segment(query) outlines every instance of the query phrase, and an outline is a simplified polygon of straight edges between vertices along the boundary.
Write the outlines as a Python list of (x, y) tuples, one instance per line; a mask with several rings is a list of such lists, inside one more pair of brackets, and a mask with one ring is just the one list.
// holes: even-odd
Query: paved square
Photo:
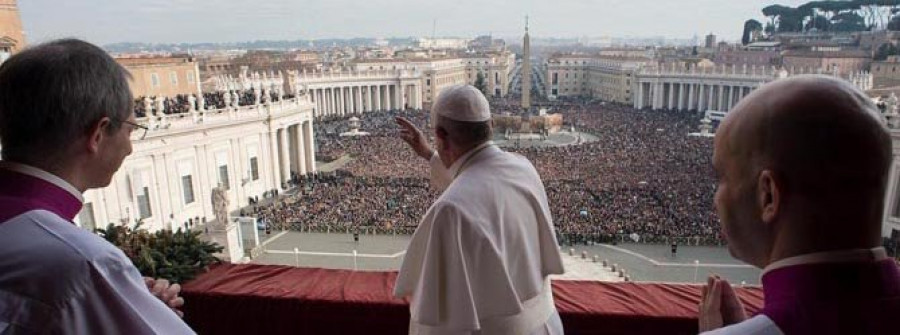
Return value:
[[(608, 260), (610, 265), (614, 263), (625, 270), (632, 280), (640, 282), (692, 282), (696, 280), (701, 283), (709, 273), (716, 273), (735, 284), (744, 283), (754, 285), (759, 284), (760, 270), (734, 259), (725, 247), (703, 247), (679, 246), (677, 254), (673, 257), (668, 245), (628, 244), (619, 245), (567, 246), (562, 248), (567, 274), (559, 277), (569, 279), (619, 280), (617, 276), (602, 267), (601, 260)], [(265, 252), (252, 263), (272, 264), (339, 269), (354, 269), (364, 271), (385, 271), (398, 270), (401, 264), (411, 237), (407, 235), (360, 235), (360, 242), (354, 242), (352, 234), (340, 233), (304, 233), (290, 231), (272, 235), (265, 243)], [(590, 260), (596, 254), (601, 262), (594, 263)], [(581, 259), (582, 252), (588, 252), (587, 260)], [(567, 255), (570, 248), (575, 250), (574, 256)], [(294, 254), (294, 248), (299, 250), (299, 254)], [(354, 261), (354, 249), (357, 253)]]

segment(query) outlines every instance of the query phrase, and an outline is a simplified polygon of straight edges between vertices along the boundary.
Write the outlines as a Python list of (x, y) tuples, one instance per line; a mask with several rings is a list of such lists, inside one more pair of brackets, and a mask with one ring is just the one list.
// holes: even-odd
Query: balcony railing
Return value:
[(192, 111), (184, 113), (163, 115), (154, 115), (138, 118), (138, 123), (148, 126), (150, 129), (146, 137), (149, 138), (171, 132), (182, 130), (195, 129), (219, 125), (253, 120), (261, 118), (286, 115), (299, 112), (307, 98), (304, 94), (299, 97), (261, 104), (199, 111)]
[[(185, 320), (199, 334), (407, 334), (409, 321), (408, 301), (391, 297), (397, 272), (363, 272), (264, 265), (217, 265), (183, 287)], [(593, 281), (553, 281), (555, 303), (567, 334), (697, 334), (697, 308), (702, 286), (687, 284), (613, 283)], [(762, 290), (758, 287), (737, 288), (738, 294), (750, 314), (757, 313), (762, 305)]]

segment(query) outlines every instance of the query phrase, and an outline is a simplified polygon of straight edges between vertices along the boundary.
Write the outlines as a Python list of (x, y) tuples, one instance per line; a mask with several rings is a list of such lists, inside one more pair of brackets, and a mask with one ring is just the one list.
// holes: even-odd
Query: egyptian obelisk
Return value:
[(525, 28), (525, 32), (523, 44), (523, 52), (524, 52), (522, 64), (522, 78), (521, 76), (522, 84), (522, 109), (525, 114), (529, 113), (531, 106), (531, 101), (530, 97), (531, 89), (531, 76), (532, 72), (530, 56), (530, 44), (528, 30), (528, 16), (526, 16)]

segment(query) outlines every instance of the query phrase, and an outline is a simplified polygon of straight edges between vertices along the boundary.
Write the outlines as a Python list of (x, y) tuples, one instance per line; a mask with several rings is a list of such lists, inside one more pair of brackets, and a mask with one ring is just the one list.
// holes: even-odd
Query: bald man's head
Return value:
[[(880, 220), (891, 155), (891, 140), (870, 99), (847, 82), (827, 76), (799, 76), (767, 84), (750, 94), (730, 112), (717, 132), (714, 163), (721, 176), (716, 201), (726, 235), (737, 249), (772, 248), (759, 240), (773, 243), (782, 228), (807, 234), (817, 231), (813, 238), (853, 240), (848, 234), (866, 235), (866, 240), (877, 240), (880, 232)], [(758, 257), (766, 250), (738, 250), (738, 254), (745, 253)]]

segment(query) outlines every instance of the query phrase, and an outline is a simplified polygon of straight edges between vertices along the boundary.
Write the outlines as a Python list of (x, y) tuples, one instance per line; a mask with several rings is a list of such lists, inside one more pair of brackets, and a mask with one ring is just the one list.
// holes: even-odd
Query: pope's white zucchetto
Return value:
[(454, 85), (448, 87), (441, 91), (432, 107), (433, 113), (451, 120), (467, 122), (485, 122), (491, 119), (490, 107), (487, 99), (478, 89), (470, 85)]

